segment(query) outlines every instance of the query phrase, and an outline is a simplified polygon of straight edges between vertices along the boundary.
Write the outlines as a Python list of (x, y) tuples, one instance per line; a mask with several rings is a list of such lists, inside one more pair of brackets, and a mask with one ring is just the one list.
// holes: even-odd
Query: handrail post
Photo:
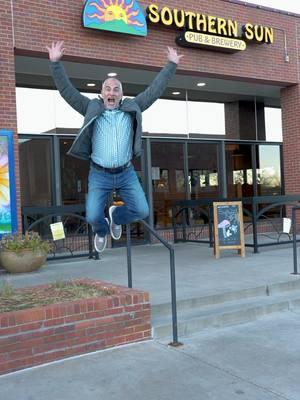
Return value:
[(89, 223), (88, 225), (88, 240), (89, 250), (89, 254), (88, 258), (90, 259), (94, 259), (99, 260), (99, 253), (93, 251), (93, 234), (92, 229)]
[(126, 230), (127, 248), (127, 262), (128, 280), (128, 287), (131, 288), (132, 288), (132, 270), (131, 251), (131, 241), (130, 228), (130, 224), (126, 224)]
[(178, 342), (178, 336), (177, 315), (177, 311), (176, 292), (176, 288), (175, 267), (175, 261), (174, 248), (169, 248), (170, 254), (170, 266), (171, 288), (171, 294), (172, 314), (173, 342), (168, 344), (174, 346), (178, 346), (182, 344)]
[(254, 253), (258, 253), (258, 248), (257, 231), (257, 203), (256, 203), (253, 198), (252, 203), (252, 215), (253, 237)]
[(174, 243), (177, 243), (177, 234), (176, 213), (176, 209), (173, 205), (172, 208), (172, 225), (173, 229)]
[(296, 214), (297, 208), (299, 211), (299, 207), (293, 207), (292, 210), (292, 216), (293, 234), (293, 256), (294, 268), (294, 272), (290, 273), (293, 274), (298, 275), (297, 266), (297, 236), (296, 218)]
[(213, 221), (212, 212), (212, 208), (209, 204), (208, 207), (208, 220), (209, 238), (209, 246), (212, 248), (214, 246), (213, 231)]

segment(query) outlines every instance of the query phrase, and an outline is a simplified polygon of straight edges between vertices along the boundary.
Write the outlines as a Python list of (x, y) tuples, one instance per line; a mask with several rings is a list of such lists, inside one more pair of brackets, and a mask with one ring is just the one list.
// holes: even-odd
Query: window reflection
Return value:
[(226, 144), (225, 148), (226, 156), (227, 185), (227, 192), (229, 198), (238, 198), (252, 196), (254, 195), (253, 186), (252, 164), (251, 149), (251, 145), (245, 144)]
[(153, 205), (154, 211), (154, 224), (156, 228), (171, 227), (171, 204), (173, 200), (185, 199), (185, 187), (183, 161), (183, 144), (179, 143), (161, 142), (151, 142), (152, 174)]
[(87, 192), (87, 183), (89, 167), (89, 162), (66, 155), (72, 144), (74, 139), (62, 138), (60, 141), (60, 155), (61, 177), (62, 204), (68, 205), (71, 204), (76, 204), (85, 203), (86, 196)]
[(279, 146), (271, 145), (259, 145), (257, 148), (257, 164), (256, 168), (257, 180), (257, 193), (262, 196), (269, 195), (278, 195), (282, 194), (281, 180), (280, 155), (280, 150)]
[(216, 143), (188, 143), (188, 157), (189, 179), (189, 187), (191, 195), (191, 199), (216, 198), (219, 192), (218, 171), (218, 159), (217, 152), (218, 148)]
[(19, 138), (19, 151), (20, 173), (21, 205), (24, 206), (49, 206), (53, 205), (52, 200), (51, 179), (52, 181), (51, 148), (51, 143), (49, 138)]

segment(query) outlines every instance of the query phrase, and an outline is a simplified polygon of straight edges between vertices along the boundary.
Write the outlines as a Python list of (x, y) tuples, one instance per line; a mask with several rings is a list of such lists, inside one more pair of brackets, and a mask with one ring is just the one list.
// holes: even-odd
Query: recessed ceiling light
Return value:
[(198, 88), (199, 87), (202, 87), (206, 85), (206, 83), (202, 82), (201, 82), (197, 83)]
[(117, 76), (117, 73), (113, 72), (111, 72), (107, 74), (107, 76), (112, 77), (113, 77)]
[(88, 88), (89, 87), (93, 87), (97, 85), (94, 83), (87, 83)]
[(173, 95), (178, 95), (182, 92), (176, 91), (172, 92)]

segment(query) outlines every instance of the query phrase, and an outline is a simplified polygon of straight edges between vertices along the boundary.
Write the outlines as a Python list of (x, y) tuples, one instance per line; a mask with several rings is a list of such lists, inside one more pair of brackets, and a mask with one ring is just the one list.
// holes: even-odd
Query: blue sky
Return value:
[(282, 10), (288, 11), (300, 14), (300, 1), (298, 0), (243, 0), (243, 2), (246, 2), (255, 4), (269, 7), (277, 9)]

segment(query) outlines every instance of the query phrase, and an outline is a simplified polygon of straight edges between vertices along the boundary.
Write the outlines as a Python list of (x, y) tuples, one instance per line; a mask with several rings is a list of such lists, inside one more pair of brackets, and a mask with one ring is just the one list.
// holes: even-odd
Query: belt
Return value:
[(119, 167), (113, 168), (109, 168), (103, 167), (96, 163), (92, 160), (91, 159), (91, 164), (95, 169), (106, 172), (113, 174), (116, 174), (121, 172), (125, 170), (131, 165), (131, 161), (129, 161), (124, 165)]

